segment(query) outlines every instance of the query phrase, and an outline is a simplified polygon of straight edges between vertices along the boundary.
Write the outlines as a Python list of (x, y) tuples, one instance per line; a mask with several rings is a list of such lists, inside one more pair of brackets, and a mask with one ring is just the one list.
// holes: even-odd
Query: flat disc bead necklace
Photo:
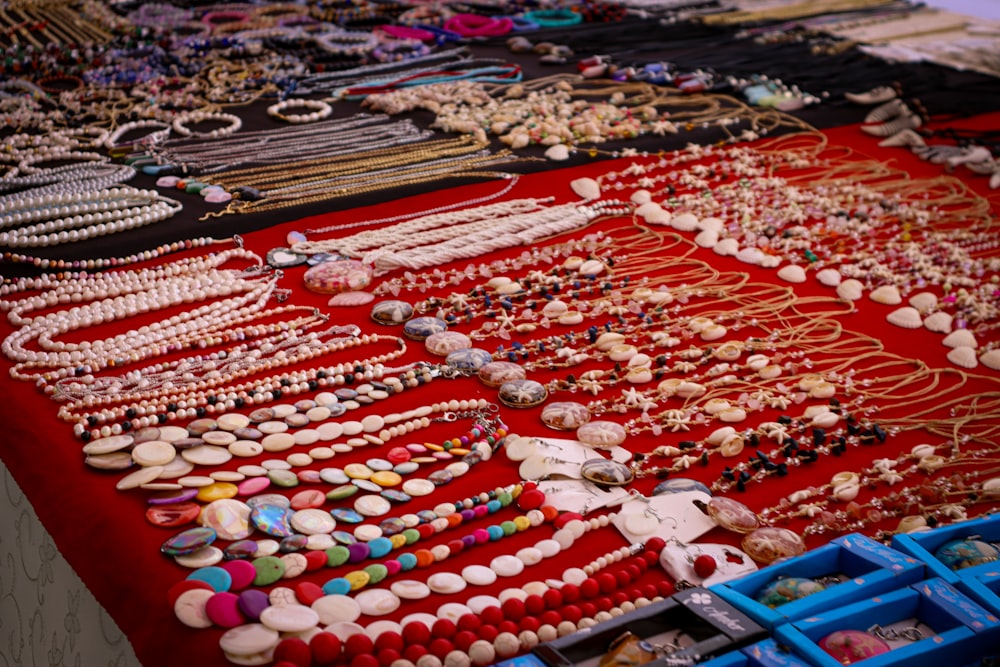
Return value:
[[(445, 603), (439, 607), (436, 614), (405, 617), (401, 624), (383, 622), (378, 627), (394, 628), (379, 631), (371, 622), (367, 628), (352, 622), (342, 630), (344, 635), (363, 634), (367, 645), (378, 646), (385, 636), (410, 637), (410, 643), (424, 643), (436, 619), (446, 620), (453, 624), (464, 623), (466, 619), (482, 613), (482, 623), (502, 628), (504, 619), (517, 623), (525, 614), (525, 602), (534, 595), (553, 611), (542, 614), (541, 619), (546, 621), (531, 641), (522, 633), (522, 638), (533, 643), (543, 639), (547, 641), (614, 617), (612, 611), (625, 612), (650, 603), (642, 594), (646, 591), (658, 600), (661, 587), (632, 588), (626, 596), (627, 600), (620, 609), (613, 609), (613, 601), (599, 612), (596, 604), (582, 603), (589, 612), (582, 612), (581, 607), (571, 604), (546, 582), (537, 581), (504, 590), (499, 597), (475, 595), (464, 603)], [(637, 558), (643, 547), (625, 547), (611, 551), (582, 568), (569, 568), (564, 572), (562, 585), (568, 592), (571, 588), (582, 600), (596, 599), (604, 591), (609, 593), (623, 581), (634, 582), (656, 558), (660, 543), (651, 544), (642, 558)], [(565, 528), (556, 531), (553, 539), (542, 539), (535, 547), (522, 550), (525, 559), (518, 571), (527, 565), (558, 555), (564, 545), (609, 522), (596, 519), (587, 522), (569, 522)], [(497, 657), (511, 657), (523, 649), (518, 635), (498, 632), (495, 640), (477, 640), (465, 651), (449, 650), (449, 656), (465, 655), (465, 661), (475, 657), (476, 664), (489, 664)], [(315, 609), (315, 623), (322, 623), (327, 599), (333, 604), (332, 596), (307, 595), (304, 589), (297, 591), (278, 587), (272, 591), (271, 605), (286, 604)], [(414, 580), (394, 583), (404, 595), (436, 592), (429, 584), (444, 591), (459, 585), (456, 580), (442, 578), (440, 582), (430, 579), (425, 583)], [(363, 591), (354, 598), (360, 612), (364, 603), (365, 616), (386, 615), (379, 600), (393, 607), (398, 606), (384, 593)], [(269, 631), (272, 612), (264, 611), (244, 620), (260, 621), (265, 633)], [(229, 646), (228, 636), (242, 634), (244, 626), (236, 626), (219, 641), (224, 650)], [(512, 561), (496, 562), (499, 571), (514, 572)], [(611, 566), (619, 566), (622, 575), (601, 572)], [(478, 571), (469, 577), (480, 582), (479, 566), (472, 566)], [(663, 585), (663, 594), (673, 592), (673, 586)], [(272, 630), (274, 642), (280, 641), (278, 633)], [(528, 515), (545, 514), (533, 509)], [(343, 641), (355, 641), (346, 635)]]
[[(248, 562), (269, 581), (252, 582), (258, 586), (266, 586), (281, 580), (294, 579), (309, 572), (301, 567), (303, 553), (318, 552), (324, 556), (322, 566), (334, 568), (355, 566), (359, 568), (340, 575), (325, 582), (321, 587), (326, 595), (345, 595), (379, 583), (393, 572), (384, 564), (361, 566), (364, 561), (382, 559), (392, 552), (496, 514), (513, 503), (522, 491), (520, 485), (511, 485), (451, 503), (443, 502), (434, 507), (401, 516), (382, 519), (379, 525), (367, 524), (358, 527), (353, 541), (337, 532), (310, 534), (327, 536), (332, 544), (339, 539), (341, 543), (321, 548), (287, 548), (280, 557), (270, 553), (243, 555), (243, 546), (238, 543), (247, 539), (230, 540), (230, 546), (237, 544), (240, 549), (226, 547), (220, 551), (213, 540), (211, 549), (186, 539), (184, 532), (167, 539), (161, 551), (183, 566), (194, 569), (187, 579), (198, 579), (215, 571), (204, 568), (213, 568), (228, 554), (228, 559)], [(405, 569), (423, 568), (473, 546), (503, 538), (539, 523), (522, 516), (501, 526), (478, 530), (456, 540), (394, 556)], [(295, 510), (271, 496), (256, 496), (247, 499), (247, 505), (258, 510), (250, 513), (250, 523), (266, 524), (279, 510), (291, 515), (288, 530), (282, 529), (283, 535), (277, 535), (273, 526), (267, 523), (268, 535), (283, 537), (282, 542), (290, 545), (294, 527), (303, 521), (295, 518)], [(202, 510), (202, 518), (213, 515), (210, 502)], [(208, 535), (207, 531), (195, 529), (192, 534)], [(211, 529), (211, 519), (199, 522)], [(262, 551), (270, 545), (257, 543)], [(320, 557), (307, 558), (310, 563)], [(268, 569), (276, 571), (266, 576)], [(377, 528), (376, 535), (369, 528)], [(209, 565), (205, 560), (216, 560)], [(249, 532), (241, 529), (239, 535)]]
[[(122, 455), (151, 440), (173, 446), (174, 452), (158, 444), (164, 455), (155, 461), (140, 460), (140, 466), (187, 462), (179, 471), (187, 488), (211, 485), (215, 470), (192, 480), (186, 476), (198, 466), (223, 465), (233, 459), (248, 459), (267, 453), (276, 454), (293, 450), (283, 462), (237, 471), (245, 477), (267, 476), (273, 483), (290, 488), (302, 482), (315, 482), (311, 475), (282, 476), (279, 480), (269, 473), (270, 469), (292, 470), (370, 446), (380, 447), (393, 440), (439, 424), (472, 419), (472, 426), (464, 433), (440, 442), (391, 447), (384, 456), (399, 476), (413, 473), (419, 464), (454, 461), (475, 451), (477, 460), (465, 459), (469, 465), (489, 458), (506, 436), (507, 427), (496, 415), (496, 407), (484, 400), (450, 401), (385, 415), (371, 414), (356, 420), (344, 416), (370, 403), (379, 403), (405, 390), (403, 377), (384, 376), (350, 388), (342, 384), (332, 392), (322, 391), (315, 398), (254, 409), (248, 415), (207, 412), (184, 427), (160, 427), (160, 422), (139, 416), (131, 421), (134, 427), (123, 433), (91, 439), (83, 447), (87, 465), (98, 469), (115, 467)], [(370, 479), (379, 469), (387, 467), (384, 461), (375, 466), (354, 466), (354, 477), (341, 470), (321, 470), (322, 481), (354, 485), (353, 493), (364, 486), (371, 492), (371, 484), (348, 480)], [(454, 469), (431, 477), (438, 486), (465, 472)], [(203, 454), (214, 454), (207, 459), (187, 451), (200, 446)], [(403, 483), (402, 478), (382, 481), (387, 488)]]
[(432, 238), (422, 242), (420, 246), (385, 252), (375, 251), (366, 260), (373, 264), (377, 275), (400, 269), (418, 269), (476, 257), (498, 250), (527, 245), (548, 237), (582, 229), (599, 219), (617, 217), (630, 214), (632, 208), (625, 202), (609, 200), (582, 205), (570, 204), (554, 206), (540, 212), (509, 216), (484, 223), (472, 223), (449, 229), (446, 239)]

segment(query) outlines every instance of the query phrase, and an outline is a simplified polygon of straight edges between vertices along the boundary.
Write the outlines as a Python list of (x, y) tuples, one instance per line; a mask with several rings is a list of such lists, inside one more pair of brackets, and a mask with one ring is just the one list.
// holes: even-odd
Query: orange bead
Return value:
[(547, 505), (543, 505), (540, 510), (543, 514), (544, 518), (546, 522), (550, 522), (554, 520), (558, 515), (558, 511), (555, 507)]
[(436, 559), (430, 550), (424, 549), (419, 549), (413, 552), (417, 560), (417, 567), (427, 567), (433, 564)]
[(458, 512), (456, 512), (447, 516), (447, 521), (450, 528), (454, 528), (460, 525), (463, 521), (463, 516)]

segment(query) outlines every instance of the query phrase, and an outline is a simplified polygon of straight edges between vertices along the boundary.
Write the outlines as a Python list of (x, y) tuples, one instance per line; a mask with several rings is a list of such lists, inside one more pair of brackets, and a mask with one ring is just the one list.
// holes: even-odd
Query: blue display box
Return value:
[[(993, 568), (985, 572), (979, 572), (972, 576), (963, 577), (956, 585), (957, 588), (987, 609), (1000, 616), (1000, 567), (995, 563)], [(1000, 651), (1000, 645), (997, 650)]]
[[(773, 564), (748, 575), (710, 587), (722, 597), (753, 619), (771, 630), (783, 623), (878, 595), (923, 580), (926, 570), (924, 563), (918, 559), (890, 548), (864, 535), (850, 533), (797, 557)], [(839, 576), (845, 579), (816, 593), (772, 608), (756, 600), (758, 593), (768, 585), (783, 577), (813, 578)]]
[(704, 663), (700, 663), (702, 667), (811, 667), (813, 666), (787, 648), (778, 644), (774, 639), (769, 638), (738, 650), (730, 652)]
[(790, 647), (815, 667), (839, 667), (842, 663), (818, 646), (821, 639), (836, 631), (849, 629), (866, 632), (874, 625), (887, 626), (912, 619), (930, 628), (934, 633), (916, 641), (902, 643), (888, 652), (863, 659), (864, 667), (939, 667), (943, 664), (955, 666), (976, 664), (980, 659), (991, 654), (1000, 644), (1000, 619), (942, 579), (936, 577), (916, 584), (840, 608), (780, 625), (773, 631), (777, 641)]
[(898, 550), (922, 560), (927, 564), (930, 575), (940, 577), (951, 583), (957, 583), (962, 577), (968, 577), (997, 568), (997, 562), (986, 563), (958, 570), (953, 570), (935, 556), (935, 552), (949, 541), (979, 535), (984, 542), (1000, 542), (1000, 513), (986, 517), (942, 526), (926, 532), (900, 534), (893, 537), (892, 546)]

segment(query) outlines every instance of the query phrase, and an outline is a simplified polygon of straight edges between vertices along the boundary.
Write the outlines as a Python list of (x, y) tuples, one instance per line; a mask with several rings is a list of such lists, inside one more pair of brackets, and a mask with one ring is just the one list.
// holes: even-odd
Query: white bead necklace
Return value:
[[(172, 276), (187, 275), (197, 275), (222, 266), (232, 260), (247, 260), (251, 264), (243, 271), (257, 271), (263, 266), (263, 261), (257, 254), (241, 247), (241, 238), (236, 237), (237, 247), (202, 256), (178, 259), (159, 266), (130, 270), (115, 270), (97, 273), (80, 272), (63, 275), (59, 277), (47, 274), (33, 277), (23, 277), (3, 284), (0, 288), (0, 311), (8, 312), (8, 319), (13, 326), (20, 327), (28, 321), (23, 318), (24, 314), (38, 309), (113, 297), (138, 289), (147, 289), (158, 280)], [(22, 298), (19, 302), (8, 298), (19, 293), (42, 289), (44, 293)]]
[(0, 191), (18, 191), (3, 197), (12, 199), (51, 193), (66, 192), (84, 192), (104, 189), (131, 180), (136, 174), (135, 169), (128, 165), (120, 164), (110, 164), (103, 162), (77, 163), (46, 168), (35, 168), (31, 174), (17, 175), (17, 171), (7, 174), (4, 178), (0, 178)]
[[(498, 217), (539, 211), (545, 203), (551, 202), (551, 198), (541, 199), (522, 199), (500, 202), (488, 205), (445, 212), (432, 212), (397, 224), (391, 227), (359, 232), (347, 237), (320, 241), (307, 241), (294, 244), (293, 251), (303, 253), (338, 252), (351, 257), (360, 258), (367, 252), (384, 246), (412, 240), (416, 243), (420, 234), (455, 225), (494, 219)], [(343, 228), (339, 226), (308, 230), (309, 234), (336, 231)], [(381, 221), (354, 223), (360, 226), (367, 226)], [(380, 222), (390, 222), (386, 219)]]
[(141, 227), (170, 218), (182, 209), (181, 203), (150, 190), (140, 190), (126, 185), (87, 193), (46, 194), (35, 197), (12, 197), (0, 199), (0, 220), (4, 227), (14, 227), (28, 223), (35, 223), (0, 233), (0, 245), (10, 247), (43, 247), (75, 242)]
[(553, 206), (538, 212), (511, 215), (504, 218), (474, 222), (440, 230), (423, 238), (377, 249), (364, 255), (363, 261), (374, 266), (376, 274), (384, 274), (397, 269), (418, 269), (446, 264), (453, 261), (477, 257), (498, 250), (524, 245), (531, 245), (537, 240), (581, 229), (600, 217), (630, 214), (632, 207), (629, 203), (610, 200), (583, 205), (575, 203)]
[[(123, 288), (116, 294), (30, 319), (20, 318), (21, 328), (8, 336), (0, 347), (5, 355), (18, 364), (11, 372), (16, 378), (37, 380), (46, 373), (67, 374), (69, 370), (89, 365), (99, 369), (113, 359), (119, 366), (130, 362), (135, 351), (158, 345), (165, 347), (177, 337), (241, 317), (243, 313), (260, 310), (274, 293), (280, 273), (262, 277), (239, 271), (213, 269), (202, 274), (175, 276), (140, 285), (133, 289)], [(56, 340), (60, 335), (184, 304), (192, 304), (207, 300), (205, 305), (112, 337), (72, 343)], [(29, 349), (28, 342), (34, 342), (38, 349)]]

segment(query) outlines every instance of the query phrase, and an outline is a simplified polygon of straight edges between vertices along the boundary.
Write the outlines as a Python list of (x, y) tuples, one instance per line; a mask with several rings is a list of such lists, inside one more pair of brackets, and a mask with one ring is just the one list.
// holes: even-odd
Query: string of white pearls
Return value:
[(0, 218), (7, 227), (35, 223), (0, 234), (0, 245), (11, 247), (43, 247), (75, 242), (141, 227), (170, 218), (183, 208), (180, 202), (160, 195), (154, 191), (121, 186), (88, 193), (43, 194), (37, 197), (14, 198), (0, 201)]

